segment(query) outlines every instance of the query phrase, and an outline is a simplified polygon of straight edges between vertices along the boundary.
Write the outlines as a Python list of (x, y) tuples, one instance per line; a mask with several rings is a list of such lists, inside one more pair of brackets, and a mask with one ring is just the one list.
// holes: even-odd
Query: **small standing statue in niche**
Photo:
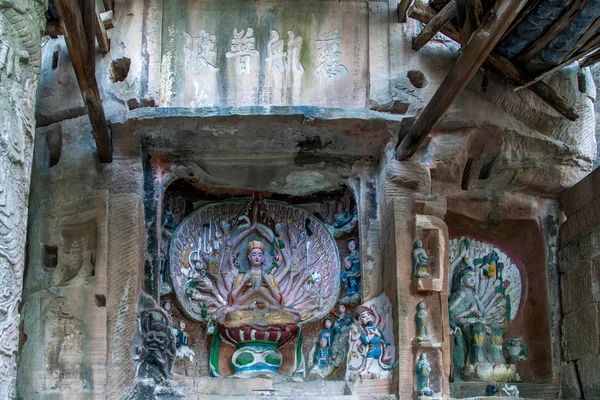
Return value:
[(345, 296), (339, 301), (344, 304), (358, 302), (360, 298), (360, 278), (361, 274), (360, 267), (360, 260), (357, 241), (353, 237), (347, 241), (349, 253), (345, 258), (344, 261), (345, 270), (341, 274), (341, 280), (344, 285)]
[(414, 243), (412, 255), (413, 265), (413, 275), (419, 278), (428, 278), (431, 276), (427, 270), (428, 256), (424, 248), (421, 240), (416, 240)]
[(521, 378), (519, 374), (519, 361), (524, 360), (528, 357), (529, 353), (528, 347), (522, 344), (522, 340), (520, 336), (515, 338), (511, 338), (508, 342), (504, 344), (504, 349), (508, 352), (507, 362), (511, 365), (515, 365), (516, 369), (516, 373), (512, 379), (513, 382), (522, 382)]
[(428, 336), (428, 314), (425, 308), (425, 303), (426, 302), (422, 301), (418, 303), (418, 310), (415, 316), (416, 330), (417, 335), (416, 340), (417, 343), (428, 343), (432, 340)]
[(322, 329), (319, 335), (319, 343), (324, 338), (327, 342), (327, 346), (331, 346), (333, 343), (335, 333), (334, 333), (332, 320), (330, 318), (326, 318), (324, 321), (324, 329)]
[(418, 396), (432, 396), (433, 392), (430, 387), (430, 379), (431, 367), (426, 354), (422, 352), (419, 357), (419, 360), (416, 365), (417, 390)]
[(336, 335), (340, 333), (344, 327), (350, 326), (352, 323), (352, 317), (347, 312), (347, 308), (345, 304), (340, 303), (337, 308), (337, 310), (335, 314), (336, 316), (334, 324), (334, 334)]
[(316, 368), (321, 369), (326, 368), (329, 364), (329, 360), (333, 354), (330, 346), (326, 337), (321, 337), (319, 340), (319, 347), (316, 352), (314, 362)]
[(139, 358), (140, 362), (137, 369), (138, 378), (153, 378), (157, 381), (172, 378), (171, 370), (176, 351), (176, 341), (170, 326), (168, 315), (162, 309), (154, 308), (140, 312), (138, 318), (138, 328), (142, 341), (142, 346), (141, 353)]

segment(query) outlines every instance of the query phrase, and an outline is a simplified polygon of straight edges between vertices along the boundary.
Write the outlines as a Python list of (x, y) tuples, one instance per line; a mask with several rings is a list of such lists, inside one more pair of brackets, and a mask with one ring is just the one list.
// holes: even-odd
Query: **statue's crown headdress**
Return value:
[(265, 245), (260, 241), (254, 240), (256, 241), (250, 241), (247, 246), (247, 254), (249, 254), (253, 249), (258, 248), (264, 253), (265, 249)]

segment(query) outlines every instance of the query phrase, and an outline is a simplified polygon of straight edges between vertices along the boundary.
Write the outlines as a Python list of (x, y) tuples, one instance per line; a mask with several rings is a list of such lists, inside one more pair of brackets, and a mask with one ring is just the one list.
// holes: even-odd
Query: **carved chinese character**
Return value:
[(206, 29), (201, 29), (199, 37), (193, 39), (190, 35), (186, 33), (185, 60), (186, 70), (191, 71), (207, 70), (212, 71), (217, 71), (216, 62), (216, 47), (215, 42), (216, 40), (215, 35), (209, 35)]
[(335, 29), (331, 31), (321, 34), (320, 39), (317, 40), (317, 49), (319, 53), (318, 64), (315, 73), (318, 77), (324, 72), (328, 78), (338, 78), (347, 75), (347, 71), (346, 66), (337, 63), (341, 57), (340, 46), (342, 42), (339, 29)]
[(270, 34), (270, 39), (268, 43), (267, 51), (268, 57), (265, 59), (268, 69), (277, 68), (280, 72), (284, 72), (284, 67), (283, 58), (287, 55), (283, 50), (284, 45), (284, 41), (280, 37), (279, 33), (275, 30), (272, 30)]
[(291, 67), (292, 73), (302, 74), (304, 73), (304, 69), (300, 62), (300, 57), (302, 45), (302, 36), (296, 36), (292, 30), (288, 30), (288, 41), (287, 45), (288, 55), (288, 61)]
[(249, 27), (245, 30), (238, 31), (234, 29), (233, 38), (231, 41), (231, 51), (226, 53), (226, 58), (236, 58), (236, 72), (238, 75), (243, 74), (250, 74), (251, 68), (251, 57), (254, 55), (258, 55), (259, 53), (255, 48), (255, 41), (253, 29)]

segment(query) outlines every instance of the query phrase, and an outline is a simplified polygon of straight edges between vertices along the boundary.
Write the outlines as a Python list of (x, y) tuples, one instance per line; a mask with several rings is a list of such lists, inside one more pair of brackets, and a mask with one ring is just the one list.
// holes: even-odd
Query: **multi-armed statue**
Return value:
[[(300, 324), (324, 317), (334, 306), (339, 293), (340, 277), (340, 263), (336, 243), (326, 227), (306, 211), (283, 203), (262, 200), (258, 194), (248, 203), (233, 200), (204, 206), (191, 214), (182, 222), (173, 235), (170, 256), (171, 277), (177, 298), (186, 314), (195, 321), (204, 320), (217, 324), (220, 338), (238, 348), (231, 360), (237, 374), (250, 375), (267, 371), (276, 372), (281, 364), (281, 354), (277, 348), (298, 335)], [(297, 351), (296, 367), (299, 373), (303, 368), (302, 351)], [(212, 373), (218, 373), (217, 358), (211, 357)], [(213, 341), (213, 347), (219, 345), (217, 336)]]

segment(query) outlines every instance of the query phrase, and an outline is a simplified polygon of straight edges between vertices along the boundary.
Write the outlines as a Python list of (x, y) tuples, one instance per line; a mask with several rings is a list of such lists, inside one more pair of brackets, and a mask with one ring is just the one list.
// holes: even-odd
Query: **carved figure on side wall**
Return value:
[(521, 382), (521, 378), (519, 372), (519, 362), (526, 359), (529, 355), (529, 351), (528, 347), (522, 344), (522, 337), (514, 337), (516, 338), (511, 338), (508, 342), (504, 344), (504, 348), (507, 352), (508, 355), (507, 360), (508, 364), (514, 365), (516, 369), (515, 375), (513, 376), (512, 381), (517, 382)]
[(421, 240), (416, 240), (414, 243), (412, 255), (413, 265), (413, 275), (419, 278), (429, 278), (430, 275), (427, 269), (428, 263), (428, 256), (424, 248)]
[(429, 342), (432, 340), (428, 336), (428, 328), (429, 318), (424, 301), (418, 302), (418, 310), (415, 316), (416, 332), (416, 342), (421, 343)]
[(449, 299), (449, 316), (451, 332), (454, 336), (454, 344), (452, 352), (453, 367), (453, 380), (506, 381), (512, 378), (516, 371), (516, 366), (507, 364), (502, 353), (503, 335), (516, 314), (521, 296), (521, 279), (519, 270), (504, 253), (489, 244), (462, 237), (451, 241), (451, 293)]
[(321, 331), (319, 335), (319, 341), (324, 338), (327, 342), (327, 346), (331, 346), (333, 343), (334, 336), (335, 334), (333, 328), (332, 330), (333, 325), (333, 321), (329, 318), (324, 319), (324, 327)]
[(357, 239), (352, 238), (347, 241), (349, 254), (344, 258), (344, 270), (341, 274), (341, 280), (344, 285), (345, 296), (339, 301), (343, 303), (353, 303), (360, 300), (360, 287), (361, 289), (360, 281), (361, 277), (360, 262)]
[(417, 390), (418, 396), (432, 396), (433, 392), (430, 387), (430, 381), (431, 367), (426, 354), (422, 352), (419, 357), (419, 360), (416, 365)]
[[(392, 307), (386, 295), (382, 294), (364, 305), (358, 306), (353, 312), (354, 321), (349, 336), (349, 347), (347, 371), (347, 379), (352, 380), (356, 379), (356, 375), (378, 379), (388, 377), (391, 369), (398, 365), (394, 360), (394, 346), (386, 337), (392, 337), (390, 312)], [(378, 312), (378, 308), (382, 310), (383, 315)]]
[(172, 331), (169, 317), (161, 308), (153, 308), (141, 312), (138, 317), (138, 327), (140, 335), (142, 339), (142, 348), (137, 373), (139, 378), (153, 378), (158, 381), (171, 378), (171, 371), (176, 353), (176, 341)]
[(337, 308), (335, 315), (334, 330), (334, 334), (339, 334), (343, 328), (350, 326), (352, 323), (352, 319), (351, 315), (347, 313), (347, 309), (346, 304), (340, 303)]
[(331, 348), (328, 344), (327, 338), (321, 337), (319, 340), (319, 347), (315, 355), (314, 363), (316, 367), (320, 369), (329, 366), (329, 360), (333, 354)]

